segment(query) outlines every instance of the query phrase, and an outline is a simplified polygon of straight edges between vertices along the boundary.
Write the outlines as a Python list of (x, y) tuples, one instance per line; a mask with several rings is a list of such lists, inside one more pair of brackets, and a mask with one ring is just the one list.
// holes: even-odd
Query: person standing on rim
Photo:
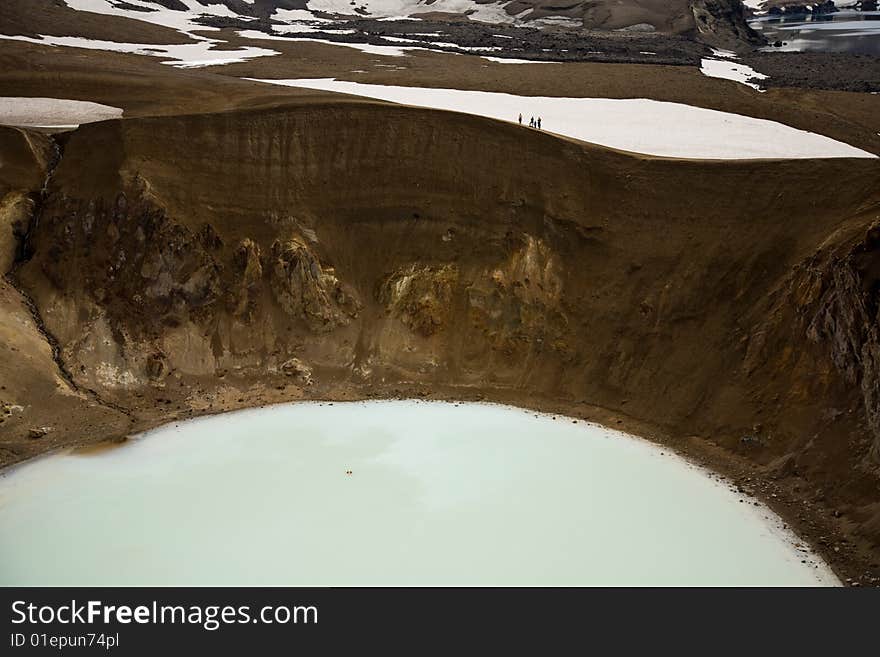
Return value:
[(541, 130), (541, 117), (538, 117), (537, 120), (537, 129)]
[(519, 125), (522, 125), (522, 115), (523, 114), (519, 113), (518, 120)]
[(529, 126), (530, 127), (534, 128), (535, 126), (535, 121), (534, 117), (530, 117)]

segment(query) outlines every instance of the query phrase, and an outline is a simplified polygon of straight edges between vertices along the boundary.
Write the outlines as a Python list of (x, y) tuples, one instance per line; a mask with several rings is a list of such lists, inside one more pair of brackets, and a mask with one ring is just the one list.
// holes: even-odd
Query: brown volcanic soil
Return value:
[[(12, 285), (7, 277), (0, 280), (0, 462), (6, 464), (17, 461), (27, 454), (40, 452), (73, 439), (76, 434), (111, 435), (127, 431), (130, 421), (127, 415), (96, 401), (94, 395), (77, 391), (69, 378), (69, 373), (59, 368), (54, 359), (54, 340), (47, 334), (30, 298)], [(33, 190), (39, 190), (54, 156), (50, 141), (41, 135), (0, 127), (0, 152), (3, 164), (0, 174), (0, 264), (5, 272), (10, 271), (29, 227), (38, 197)], [(57, 436), (43, 437), (44, 427), (60, 427), (70, 425), (70, 430)]]
[(12, 267), (0, 289), (0, 464), (7, 465), (58, 447), (115, 439), (174, 419), (279, 401), (405, 396), (492, 400), (598, 420), (663, 442), (731, 476), (743, 490), (764, 499), (817, 547), (842, 576), (867, 585), (880, 578), (880, 509), (877, 328), (880, 197), (877, 161), (691, 162), (634, 156), (482, 119), (239, 81), (216, 73), (295, 77), (342, 68), (371, 70), (361, 81), (406, 83), (553, 94), (659, 97), (780, 120), (880, 152), (872, 127), (879, 99), (868, 95), (777, 90), (762, 94), (682, 68), (597, 65), (492, 65), (474, 58), (426, 54), (395, 61), (411, 68), (393, 73), (368, 66), (379, 58), (310, 43), (300, 63), (260, 60), (285, 71), (247, 65), (181, 72), (141, 57), (90, 53), (60, 59), (45, 47), (0, 44), (0, 94), (76, 97), (126, 108), (127, 120), (90, 125), (56, 138), (0, 128), (0, 253)]

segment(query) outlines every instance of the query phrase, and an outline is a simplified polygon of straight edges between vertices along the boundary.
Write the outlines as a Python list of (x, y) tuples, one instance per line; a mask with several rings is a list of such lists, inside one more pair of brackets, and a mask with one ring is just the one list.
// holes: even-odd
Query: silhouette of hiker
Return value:
[(535, 127), (535, 121), (534, 117), (531, 117), (530, 119), (529, 126), (533, 128)]
[(539, 116), (537, 119), (537, 127), (540, 131), (541, 127), (541, 119)]
[(520, 113), (518, 117), (518, 122), (521, 126), (522, 124), (522, 114)]

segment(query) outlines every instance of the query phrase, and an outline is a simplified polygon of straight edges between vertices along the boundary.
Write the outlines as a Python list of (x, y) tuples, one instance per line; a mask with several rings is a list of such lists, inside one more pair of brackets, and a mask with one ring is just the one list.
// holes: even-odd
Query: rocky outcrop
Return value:
[(539, 238), (526, 234), (511, 242), (512, 250), (507, 260), (484, 272), (467, 288), (469, 322), (483, 331), (493, 348), (509, 355), (523, 356), (534, 348), (542, 352), (545, 348), (565, 352), (568, 348), (563, 338), (567, 321), (561, 307), (564, 273), (558, 256), (550, 246)]
[[(880, 292), (880, 221), (871, 223), (856, 222), (832, 233), (818, 250), (794, 267), (756, 310), (760, 320), (745, 340), (747, 346), (742, 368), (748, 378), (763, 381), (753, 394), (783, 410), (806, 403), (808, 399), (824, 399), (792, 438), (790, 449), (815, 452), (815, 438), (824, 433), (828, 451), (821, 459), (845, 459), (851, 467), (875, 469), (880, 460)], [(864, 417), (849, 450), (844, 449), (842, 417)], [(810, 457), (816, 464), (818, 456)]]
[(162, 327), (179, 325), (191, 318), (208, 316), (222, 296), (221, 274), (224, 266), (216, 259), (212, 245), (205, 246), (203, 236), (168, 218), (165, 212), (137, 191), (132, 189), (118, 193), (111, 204), (101, 199), (79, 200), (60, 195), (49, 201), (41, 219), (39, 247), (48, 251), (50, 257), (40, 260), (42, 273), (60, 290), (68, 289), (73, 276), (81, 281), (79, 288), (88, 295), (93, 303), (105, 309), (113, 324), (129, 326), (135, 336), (148, 337), (160, 331)]
[(505, 241), (509, 256), (488, 268), (483, 267), (462, 269), (455, 263), (428, 265), (411, 264), (386, 277), (379, 286), (377, 297), (385, 312), (396, 318), (415, 334), (423, 338), (438, 336), (450, 328), (467, 335), (466, 339), (471, 348), (500, 352), (516, 364), (533, 352), (557, 351), (557, 356), (568, 351), (567, 339), (568, 321), (562, 307), (564, 271), (559, 256), (547, 242), (532, 235), (524, 234), (517, 237), (509, 236)]
[(34, 201), (30, 194), (20, 191), (11, 191), (0, 198), (0, 249), (0, 272), (5, 273), (11, 270), (17, 255), (18, 249), (24, 238), (34, 207)]
[[(158, 230), (144, 232), (144, 238), (157, 246), (148, 249), (140, 264), (139, 270), (142, 293), (141, 297), (159, 305), (160, 310), (180, 316), (191, 313), (198, 313), (203, 309), (216, 303), (221, 294), (220, 267), (211, 255), (197, 246), (193, 235), (184, 227), (164, 221)], [(126, 251), (119, 251), (119, 258), (108, 275), (107, 283), (112, 287), (126, 267)]]
[(691, 8), (694, 18), (698, 39), (712, 46), (734, 50), (750, 47), (764, 45), (767, 41), (749, 26), (746, 20), (746, 10), (741, 0), (692, 0)]
[(85, 387), (124, 390), (150, 383), (162, 385), (170, 373), (215, 374), (228, 366), (280, 369), (304, 385), (311, 379), (309, 365), (300, 364), (293, 368), (290, 351), (296, 342), (276, 340), (279, 332), (292, 330), (291, 321), (300, 323), (308, 331), (319, 335), (349, 324), (361, 309), (356, 292), (338, 279), (333, 268), (321, 263), (312, 246), (299, 234), (273, 241), (267, 256), (257, 240), (245, 236), (230, 246), (212, 224), (205, 222), (192, 228), (173, 218), (152, 197), (143, 181), (137, 177), (109, 203), (103, 197), (79, 199), (53, 193), (43, 208), (39, 233), (33, 242), (38, 256), (24, 278), (40, 291), (40, 303), (53, 318), (52, 330), (63, 344), (64, 358), (72, 364), (72, 377)]
[(313, 332), (326, 332), (347, 324), (359, 313), (360, 303), (355, 293), (337, 278), (332, 267), (324, 267), (302, 237), (293, 236), (283, 240), (277, 240), (272, 244), (271, 287), (277, 301), (288, 315), (301, 319)]
[(397, 317), (411, 330), (425, 338), (430, 337), (448, 325), (453, 309), (453, 296), (458, 283), (459, 274), (458, 269), (453, 263), (436, 266), (425, 266), (413, 264), (387, 277), (380, 287), (377, 300), (384, 306), (385, 311)]
[(31, 220), (41, 201), (44, 188), (57, 160), (57, 145), (46, 136), (12, 128), (0, 126), (0, 201), (0, 276), (6, 275), (13, 267), (15, 261), (23, 256), (26, 249), (26, 237), (31, 228)]
[(872, 456), (880, 463), (880, 223), (875, 223), (858, 239), (835, 249), (819, 253), (799, 268), (795, 278), (795, 301), (808, 338), (826, 348), (833, 363), (849, 384), (859, 387), (873, 438)]
[(260, 293), (263, 281), (263, 270), (259, 245), (249, 238), (245, 238), (239, 245), (233, 256), (233, 266), (235, 273), (236, 286), (230, 290), (230, 303), (234, 317), (243, 319), (247, 323), (251, 323), (260, 311)]
[(298, 358), (294, 357), (282, 363), (280, 369), (286, 376), (291, 377), (299, 383), (303, 385), (311, 385), (312, 381), (312, 368)]
[(180, 0), (152, 0), (153, 3), (161, 6), (168, 9), (176, 11), (188, 11), (189, 7)]
[(812, 13), (817, 14), (825, 14), (834, 13), (838, 11), (834, 1), (832, 0), (824, 0), (824, 1), (813, 4), (811, 8)]

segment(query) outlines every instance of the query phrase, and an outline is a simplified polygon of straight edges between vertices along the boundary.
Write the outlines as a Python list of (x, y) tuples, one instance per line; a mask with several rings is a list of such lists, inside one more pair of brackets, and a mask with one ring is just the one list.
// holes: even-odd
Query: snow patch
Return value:
[(759, 80), (768, 79), (767, 75), (758, 72), (747, 65), (718, 59), (703, 58), (701, 61), (701, 73), (709, 77), (725, 79), (735, 81), (750, 87), (758, 91), (762, 91), (759, 85), (753, 82), (755, 79)]
[(496, 63), (509, 64), (558, 64), (562, 62), (548, 61), (539, 61), (522, 59), (491, 56), (483, 56), (482, 59)]
[(19, 127), (61, 128), (68, 129), (76, 128), (81, 124), (119, 118), (123, 116), (123, 110), (119, 108), (92, 102), (66, 99), (39, 97), (0, 97), (0, 124)]
[(515, 123), (519, 112), (526, 116), (540, 116), (545, 130), (555, 134), (622, 150), (657, 156), (694, 159), (789, 159), (849, 157), (873, 158), (877, 156), (833, 139), (771, 121), (676, 103), (639, 99), (533, 97), (491, 92), (376, 85), (329, 79), (255, 80), (266, 83), (351, 94), (415, 106), (466, 113)]
[(737, 58), (737, 54), (732, 51), (712, 48), (712, 52), (715, 57), (726, 59), (733, 59)]

